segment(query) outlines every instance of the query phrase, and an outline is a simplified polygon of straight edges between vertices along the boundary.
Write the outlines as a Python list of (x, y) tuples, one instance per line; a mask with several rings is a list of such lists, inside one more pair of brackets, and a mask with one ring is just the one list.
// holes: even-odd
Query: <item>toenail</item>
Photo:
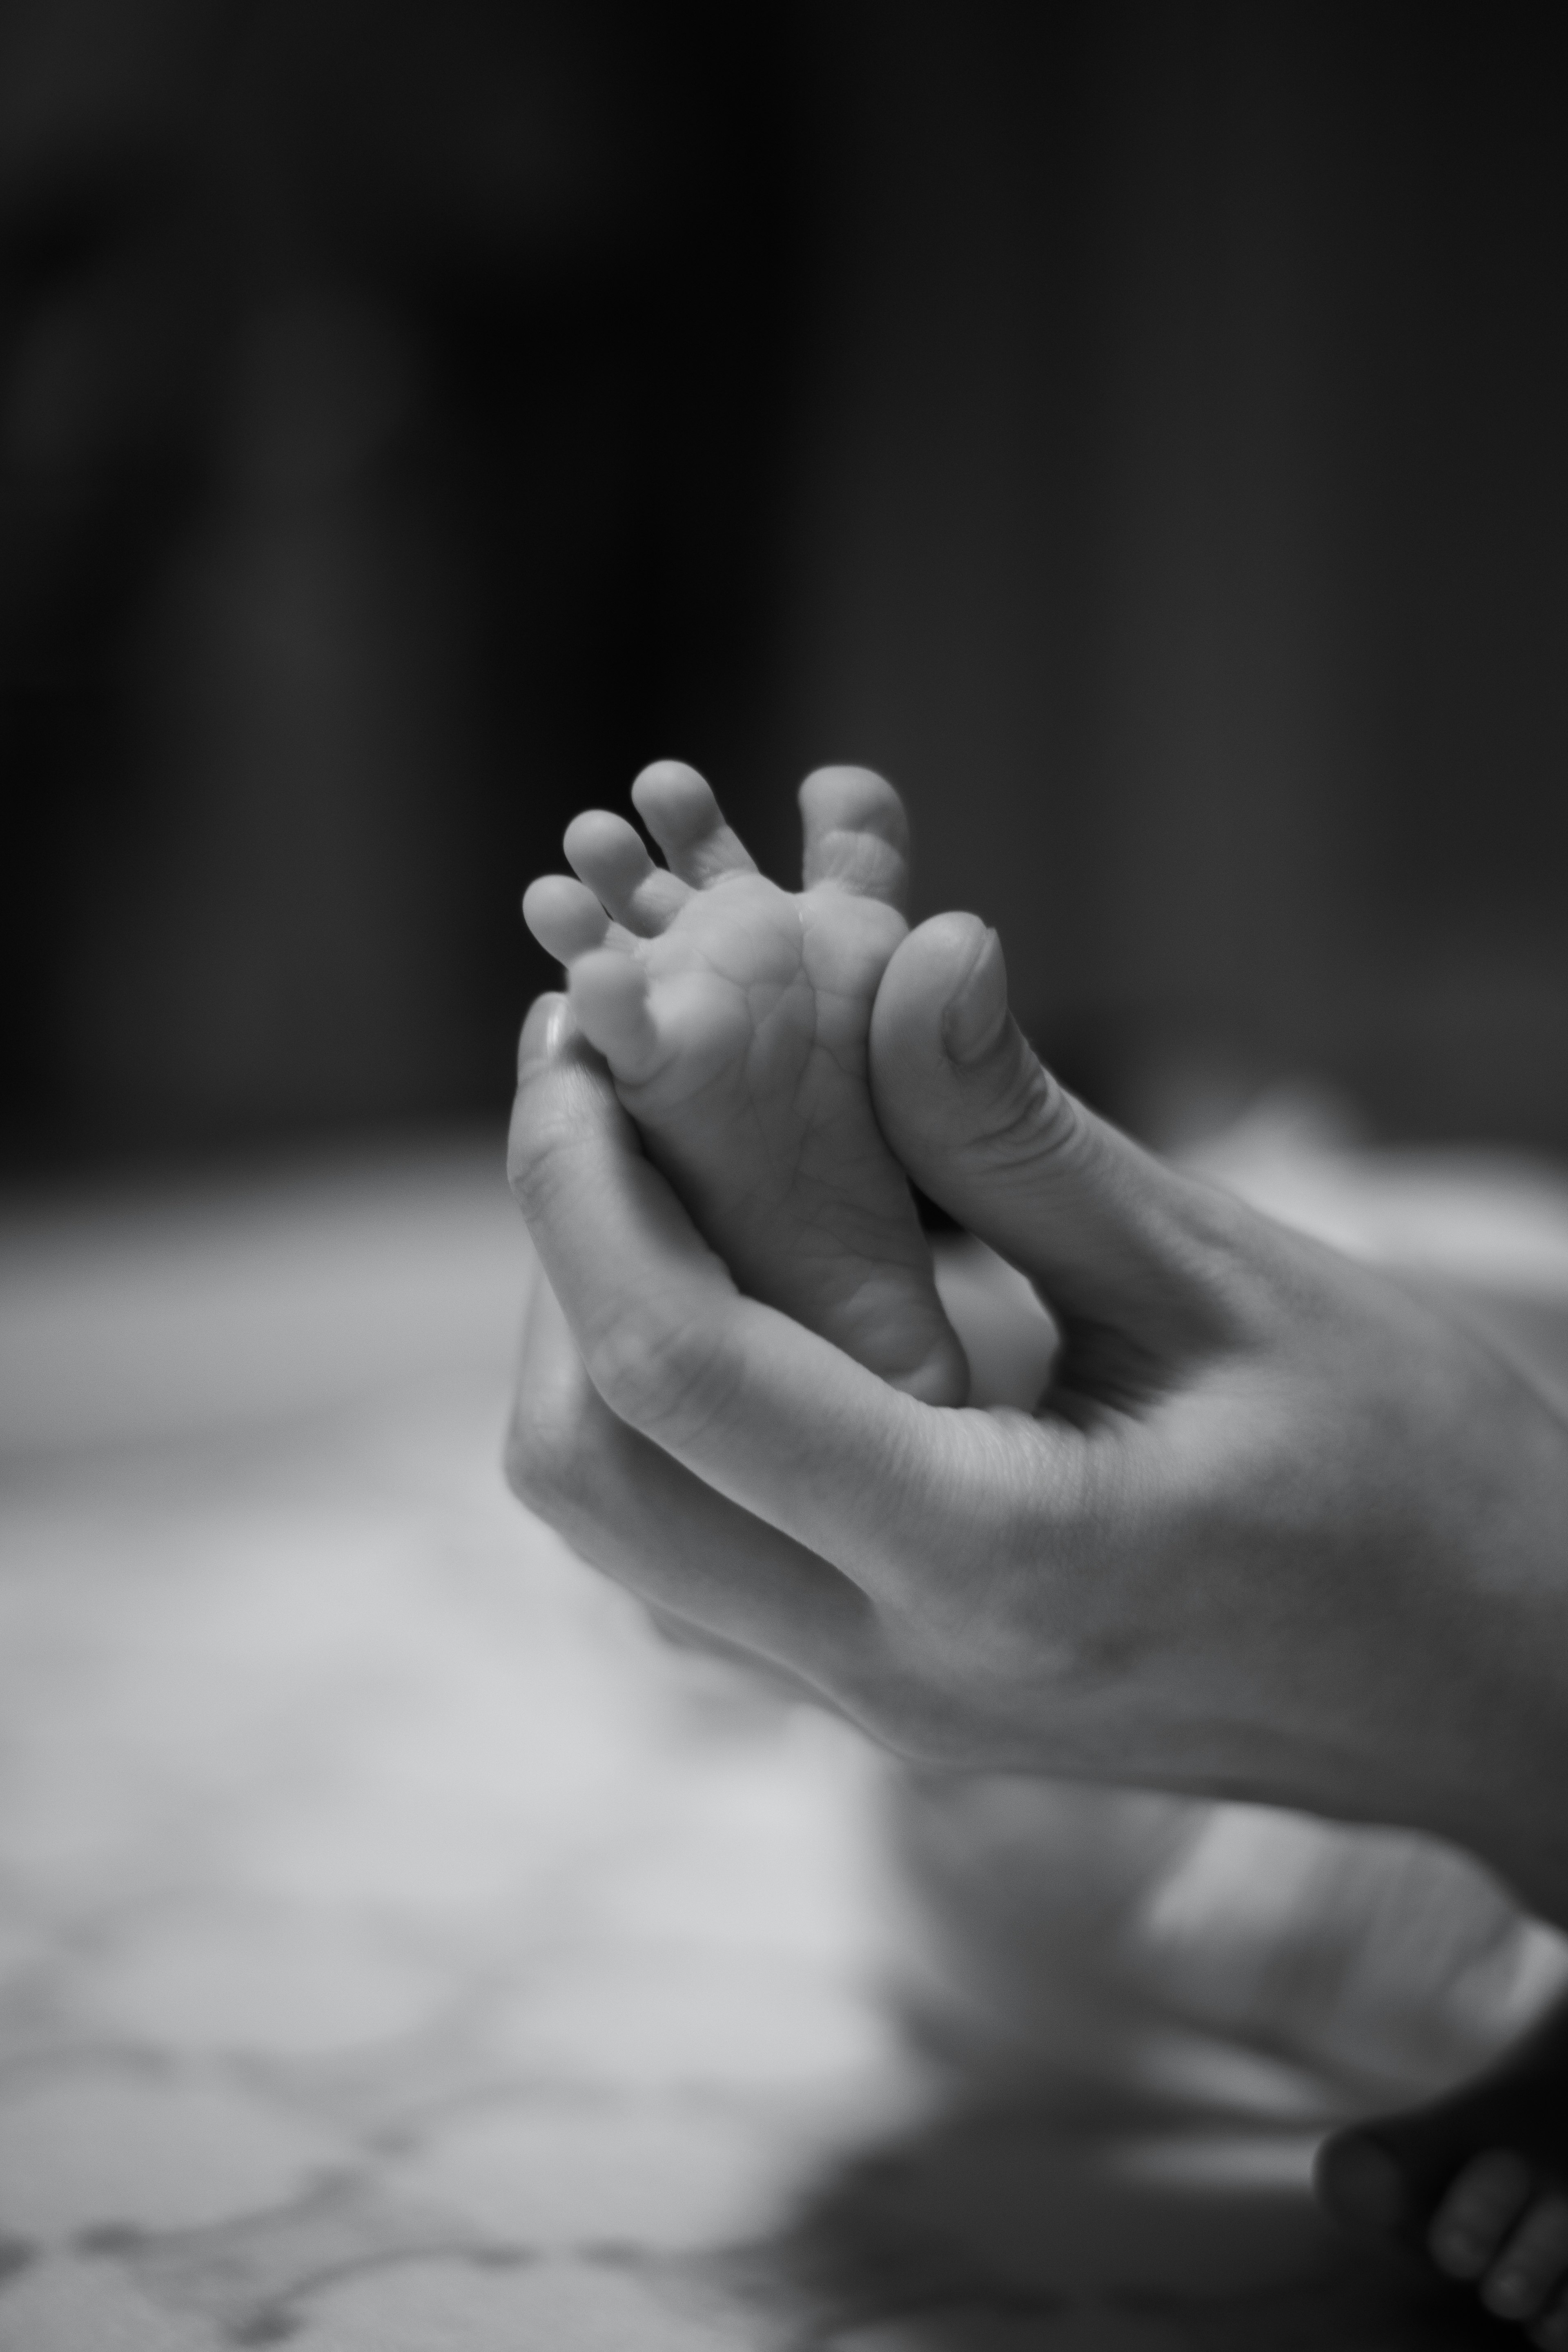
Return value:
[(988, 928), (974, 959), (944, 1010), (942, 1021), (942, 1041), (948, 1058), (961, 1065), (977, 1061), (997, 1039), (1007, 1013), (1005, 967), (997, 931)]
[(529, 1010), (520, 1036), (518, 1055), (520, 1076), (537, 1065), (542, 1065), (554, 1057), (570, 1032), (571, 1017), (567, 998), (553, 991), (537, 997)]

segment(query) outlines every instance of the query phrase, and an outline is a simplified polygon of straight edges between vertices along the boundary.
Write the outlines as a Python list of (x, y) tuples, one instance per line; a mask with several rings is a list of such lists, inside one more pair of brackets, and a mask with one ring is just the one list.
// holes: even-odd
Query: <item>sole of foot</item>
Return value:
[(963, 1402), (968, 1368), (940, 1302), (907, 1178), (885, 1143), (870, 1102), (867, 1044), (879, 982), (905, 930), (908, 828), (897, 793), (872, 772), (849, 767), (816, 771), (800, 789), (805, 843), (803, 888), (789, 893), (760, 874), (701, 775), (681, 763), (662, 761), (637, 776), (631, 800), (667, 863), (658, 866), (634, 825), (612, 812), (586, 811), (568, 827), (563, 847), (574, 874), (536, 880), (523, 900), (530, 930), (565, 968), (576, 1022), (603, 1056), (649, 1152), (744, 1291), (790, 1314), (897, 1386), (932, 1403)]

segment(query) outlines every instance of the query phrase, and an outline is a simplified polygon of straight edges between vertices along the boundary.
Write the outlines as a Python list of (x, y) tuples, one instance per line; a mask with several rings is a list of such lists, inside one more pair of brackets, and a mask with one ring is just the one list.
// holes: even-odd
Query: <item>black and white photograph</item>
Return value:
[(0, 2352), (1568, 2352), (1568, 107), (1552, 11), (1384, 0), (0, 0)]

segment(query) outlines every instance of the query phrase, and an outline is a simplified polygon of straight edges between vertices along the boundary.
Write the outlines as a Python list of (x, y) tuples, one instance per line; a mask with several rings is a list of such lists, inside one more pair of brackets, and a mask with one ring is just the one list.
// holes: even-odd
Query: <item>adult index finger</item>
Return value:
[(602, 1064), (575, 1031), (563, 1000), (544, 998), (531, 1011), (523, 1035), (508, 1167), (542, 1262), (596, 1390), (612, 1412), (714, 1489), (873, 1591), (903, 1591), (931, 1543), (934, 1516), (956, 1515), (972, 1539), (984, 1491), (968, 1492), (973, 1454), (959, 1433), (985, 1416), (941, 1413), (897, 1391), (784, 1315), (740, 1295), (725, 1265), (700, 1237), (668, 1184), (646, 1157)]
[(725, 1646), (765, 1660), (826, 1697), (852, 1685), (874, 1630), (870, 1602), (852, 1583), (792, 1539), (746, 1514), (611, 1412), (588, 1380), (561, 1307), (542, 1277), (531, 1299), (507, 1448), (507, 1477), (521, 1501), (561, 1533), (581, 1558), (657, 1609), (720, 1639)]

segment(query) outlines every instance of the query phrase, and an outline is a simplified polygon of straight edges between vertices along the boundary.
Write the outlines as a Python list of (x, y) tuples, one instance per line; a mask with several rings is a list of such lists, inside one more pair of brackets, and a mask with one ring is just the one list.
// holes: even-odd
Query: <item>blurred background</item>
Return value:
[[(1548, 10), (1238, 0), (844, 0), (755, 10), (662, 0), (0, 0), (0, 2340), (209, 2352), (293, 2335), (314, 2348), (905, 2342), (936, 2352), (1022, 2340), (1191, 2345), (1150, 2296), (1289, 2293), (1270, 2341), (1373, 2342), (1363, 2305), (1300, 2304), (1326, 2251), (1306, 2181), (1325, 2124), (1455, 2080), (1568, 1984), (1568, 1949), (1453, 1853), (1240, 1808), (894, 1773), (844, 1729), (653, 1635), (502, 1491), (499, 1433), (530, 1264), (499, 1150), (521, 1008), (552, 976), (517, 911), (571, 817), (665, 754), (702, 765), (764, 864), (790, 877), (799, 776), (829, 760), (882, 767), (913, 810), (919, 912), (966, 905), (1002, 929), (1019, 1013), (1066, 1077), (1114, 1116), (1279, 1215), (1439, 1290), (1565, 1396), (1568, 1390), (1568, 153)], [(1203, 2333), (1215, 2347), (1258, 2340), (1253, 2301)]]
[(25, 1173), (478, 1120), (504, 1106), (519, 1012), (550, 975), (516, 908), (577, 806), (616, 804), (651, 756), (695, 760), (775, 873), (795, 860), (794, 782), (829, 759), (882, 766), (913, 806), (920, 908), (967, 904), (1002, 927), (1021, 1011), (1067, 1076), (1136, 1129), (1176, 1142), (1282, 1071), (1327, 1081), (1384, 1137), (1568, 1145), (1567, 333), (1563, 289), (1568, 181), (1548, 11), (1121, 0), (1051, 7), (860, 0), (758, 12), (658, 0), (8, 0), (0, 16), (0, 334), (4, 1141)]

